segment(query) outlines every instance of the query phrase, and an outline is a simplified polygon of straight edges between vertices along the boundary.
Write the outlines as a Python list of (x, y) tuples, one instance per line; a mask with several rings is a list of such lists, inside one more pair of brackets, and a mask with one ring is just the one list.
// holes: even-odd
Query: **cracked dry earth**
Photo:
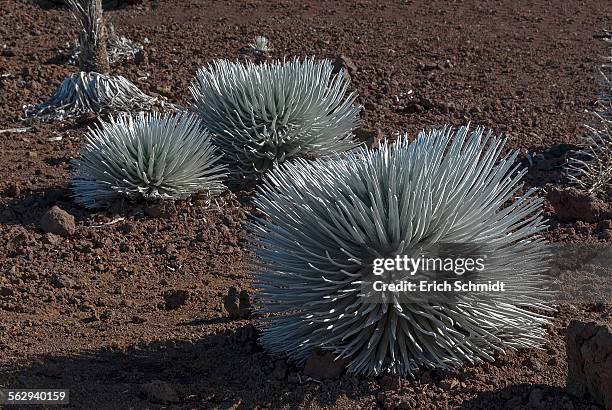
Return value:
[[(596, 404), (567, 395), (564, 332), (571, 318), (609, 319), (610, 304), (564, 303), (555, 311), (544, 348), (501, 354), (495, 362), (449, 371), (428, 371), (416, 380), (389, 377), (369, 378), (344, 375), (335, 380), (307, 381), (301, 368), (265, 354), (257, 343), (253, 319), (230, 320), (222, 305), (229, 288), (252, 291), (244, 226), (251, 208), (249, 191), (227, 192), (211, 204), (203, 198), (155, 207), (133, 205), (114, 213), (86, 211), (72, 203), (68, 189), (70, 159), (77, 155), (89, 120), (59, 124), (36, 124), (26, 133), (0, 133), (0, 369), (0, 388), (70, 388), (70, 408), (159, 408), (162, 401), (174, 408), (535, 408), (596, 409)], [(596, 37), (612, 20), (608, 1), (549, 1), (378, 2), (366, 0), (333, 2), (158, 0), (107, 11), (119, 34), (140, 42), (148, 39), (146, 60), (114, 66), (114, 70), (132, 80), (145, 92), (161, 94), (183, 105), (189, 104), (188, 86), (197, 68), (217, 58), (246, 59), (249, 44), (256, 35), (267, 35), (273, 46), (272, 58), (288, 56), (349, 57), (354, 63), (351, 88), (359, 94), (365, 135), (389, 135), (445, 124), (481, 124), (509, 137), (508, 147), (527, 153), (542, 153), (546, 164), (532, 164), (526, 180), (529, 186), (562, 185), (560, 166), (568, 150), (577, 145), (596, 93), (598, 59), (608, 51)], [(27, 0), (0, 0), (0, 129), (22, 127), (21, 106), (45, 100), (75, 67), (64, 65), (61, 53), (76, 36), (67, 10), (40, 7)], [(612, 221), (561, 221), (547, 202), (546, 211), (551, 227), (546, 236), (555, 243), (591, 244), (612, 242)], [(66, 238), (41, 232), (40, 217), (55, 204), (76, 217), (75, 233)]]

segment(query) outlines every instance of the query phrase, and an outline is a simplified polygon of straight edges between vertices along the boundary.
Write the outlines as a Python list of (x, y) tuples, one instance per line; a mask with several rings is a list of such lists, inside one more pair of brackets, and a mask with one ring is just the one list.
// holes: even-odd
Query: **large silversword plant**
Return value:
[[(523, 174), (515, 165), (516, 152), (501, 157), (504, 141), (478, 129), (472, 133), (465, 126), (455, 133), (450, 127), (421, 133), (412, 144), (405, 135), (394, 145), (384, 143), (379, 150), (364, 149), (331, 159), (308, 162), (301, 160), (281, 165), (267, 176), (254, 201), (261, 216), (252, 223), (253, 247), (258, 259), (257, 302), (260, 312), (269, 314), (262, 322), (262, 343), (271, 353), (287, 355), (298, 362), (303, 362), (315, 347), (331, 351), (339, 358), (347, 358), (349, 372), (374, 375), (386, 372), (412, 376), (420, 368), (444, 368), (493, 359), (493, 353), (508, 348), (534, 347), (542, 343), (545, 331), (547, 300), (541, 299), (549, 293), (544, 286), (549, 258), (546, 243), (538, 233), (546, 227), (540, 215), (542, 202), (531, 190), (519, 195)], [(471, 244), (486, 250), (486, 269), (469, 277), (474, 283), (505, 282), (505, 292), (450, 292), (438, 294), (381, 291), (373, 286), (373, 263), (375, 259), (418, 254), (424, 249), (434, 248), (438, 244)], [(437, 279), (437, 272), (426, 272)]]
[(191, 89), (194, 100), (194, 108), (204, 124), (214, 135), (214, 143), (220, 147), (228, 164), (234, 182), (257, 179), (276, 164), (294, 158), (316, 158), (353, 149), (356, 145), (352, 133), (359, 124), (359, 108), (353, 105), (356, 94), (345, 96), (349, 82), (342, 74), (332, 75), (332, 63), (327, 60), (321, 61), (295, 59), (289, 62), (264, 63), (259, 65), (221, 60), (199, 70)]
[(135, 116), (125, 115), (102, 123), (88, 132), (81, 155), (74, 161), (76, 172), (72, 183), (75, 201), (89, 208), (106, 207), (121, 199), (152, 201), (181, 199), (201, 191), (211, 194), (216, 194), (224, 188), (221, 182), (226, 175), (225, 166), (219, 163), (220, 157), (207, 132), (202, 130), (198, 118), (191, 114), (164, 115), (156, 113)]

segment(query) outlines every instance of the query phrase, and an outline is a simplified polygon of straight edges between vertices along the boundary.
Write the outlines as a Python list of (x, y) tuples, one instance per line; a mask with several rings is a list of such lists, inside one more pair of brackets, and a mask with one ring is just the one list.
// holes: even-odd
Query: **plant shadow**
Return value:
[[(259, 407), (276, 408), (291, 406), (302, 402), (308, 389), (308, 385), (288, 386), (287, 375), (295, 369), (287, 365), (284, 377), (275, 377), (275, 364), (278, 360), (267, 355), (257, 343), (255, 328), (251, 325), (245, 325), (234, 330), (219, 334), (205, 336), (196, 341), (164, 341), (127, 349), (115, 348), (105, 348), (91, 352), (65, 356), (46, 356), (25, 365), (14, 363), (0, 372), (0, 385), (16, 389), (34, 388), (41, 389), (69, 389), (69, 408), (115, 409), (120, 408), (158, 408), (163, 405), (178, 409), (207, 408), (220, 408), (247, 409)], [(173, 397), (161, 391), (153, 397), (146, 392), (146, 385), (153, 382), (162, 383), (177, 394)], [(325, 398), (333, 403), (339, 396)]]
[(4, 203), (0, 205), (0, 224), (9, 225), (38, 225), (41, 217), (51, 206), (56, 205), (74, 215), (76, 220), (86, 219), (89, 213), (83, 209), (75, 206), (70, 196), (70, 190), (65, 186), (55, 185), (49, 187), (19, 190), (19, 192), (13, 192), (9, 195), (10, 199)]

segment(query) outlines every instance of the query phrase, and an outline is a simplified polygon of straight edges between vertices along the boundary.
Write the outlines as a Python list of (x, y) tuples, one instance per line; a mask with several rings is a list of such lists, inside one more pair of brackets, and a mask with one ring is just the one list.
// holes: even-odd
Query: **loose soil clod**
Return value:
[(49, 211), (45, 213), (41, 219), (40, 225), (42, 230), (47, 233), (65, 236), (70, 236), (75, 233), (76, 229), (74, 216), (54, 205)]

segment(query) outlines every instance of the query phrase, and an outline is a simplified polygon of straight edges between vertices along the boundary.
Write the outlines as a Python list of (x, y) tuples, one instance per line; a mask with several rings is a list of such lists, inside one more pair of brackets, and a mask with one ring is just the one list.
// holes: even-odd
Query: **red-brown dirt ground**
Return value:
[[(492, 363), (448, 371), (429, 371), (416, 380), (389, 377), (371, 378), (344, 375), (335, 381), (306, 381), (300, 368), (265, 353), (257, 343), (253, 319), (231, 320), (223, 308), (223, 297), (231, 286), (252, 291), (244, 226), (250, 210), (250, 192), (227, 192), (210, 205), (201, 197), (152, 209), (134, 205), (115, 213), (86, 211), (70, 201), (70, 159), (78, 155), (87, 123), (36, 124), (26, 133), (0, 133), (0, 388), (70, 388), (71, 408), (159, 408), (143, 392), (143, 385), (154, 380), (165, 381), (178, 397), (172, 408), (527, 408), (597, 409), (596, 404), (571, 397), (565, 391), (566, 366), (563, 334), (571, 318), (609, 318), (610, 305), (561, 304), (548, 330), (548, 341), (542, 349), (511, 352)], [(357, 67), (350, 84), (363, 108), (363, 128), (388, 135), (407, 131), (413, 138), (419, 129), (448, 124), (484, 125), (508, 137), (508, 147), (527, 153), (544, 153), (547, 164), (531, 167), (527, 185), (561, 184), (561, 164), (566, 151), (579, 144), (596, 94), (599, 58), (609, 52), (597, 37), (612, 21), (610, 3), (604, 0), (572, 1), (400, 1), (391, 3), (365, 0), (331, 2), (160, 0), (107, 11), (119, 34), (146, 44), (147, 61), (114, 66), (114, 71), (134, 81), (144, 92), (161, 94), (182, 105), (190, 104), (188, 87), (197, 68), (217, 58), (247, 59), (248, 45), (258, 35), (266, 35), (273, 44), (272, 58), (313, 55), (320, 58), (349, 57)], [(0, 0), (0, 130), (24, 126), (21, 106), (45, 101), (76, 67), (64, 65), (60, 53), (73, 43), (77, 31), (66, 9), (40, 7), (27, 0)], [(612, 243), (608, 222), (559, 221), (547, 203), (551, 227), (546, 236), (554, 242)], [(68, 239), (42, 233), (38, 224), (43, 213), (56, 204), (76, 217), (77, 232)], [(167, 309), (163, 294), (173, 290), (187, 290), (189, 299), (177, 309)]]

